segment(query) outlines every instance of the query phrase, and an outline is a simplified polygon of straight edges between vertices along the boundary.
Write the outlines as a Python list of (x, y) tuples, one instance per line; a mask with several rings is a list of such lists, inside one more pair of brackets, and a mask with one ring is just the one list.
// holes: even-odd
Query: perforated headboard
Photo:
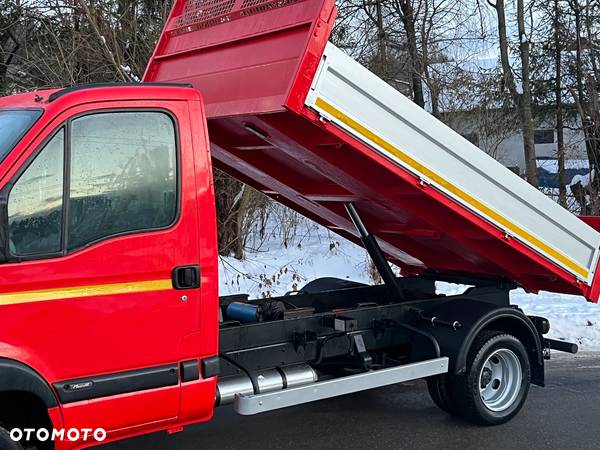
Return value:
[[(334, 0), (176, 0), (172, 11), (144, 77), (145, 82), (167, 82), (190, 83), (203, 94), (208, 118), (245, 114), (270, 113), (284, 110), (289, 94), (300, 77), (303, 88), (308, 89), (333, 25), (335, 14)], [(295, 101), (300, 101), (301, 93), (296, 89)]]
[(191, 0), (186, 3), (184, 8), (180, 15), (174, 17), (170, 24), (169, 32), (176, 35), (207, 28), (229, 22), (239, 18), (268, 11), (269, 10), (282, 7), (293, 3), (297, 3), (304, 0)]

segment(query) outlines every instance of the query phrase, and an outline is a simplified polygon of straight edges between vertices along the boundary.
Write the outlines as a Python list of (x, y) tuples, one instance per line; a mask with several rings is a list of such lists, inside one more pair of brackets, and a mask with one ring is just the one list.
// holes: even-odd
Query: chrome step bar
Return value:
[(448, 372), (449, 360), (446, 356), (438, 358), (385, 369), (369, 371), (355, 375), (347, 376), (274, 392), (252, 395), (236, 394), (234, 401), (234, 410), (240, 415), (251, 415), (287, 407), (311, 402), (380, 387), (441, 374)]

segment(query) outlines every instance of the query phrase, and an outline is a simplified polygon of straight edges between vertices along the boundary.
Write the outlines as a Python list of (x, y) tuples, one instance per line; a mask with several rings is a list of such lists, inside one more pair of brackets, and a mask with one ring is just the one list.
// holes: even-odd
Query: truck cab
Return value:
[[(200, 375), (201, 360), (216, 356), (218, 319), (217, 252), (212, 172), (202, 100), (197, 90), (183, 87), (154, 85), (147, 86), (103, 85), (17, 95), (0, 99), (0, 264), (2, 329), (0, 333), (0, 364), (23, 375), (1, 378), (0, 390), (10, 393), (12, 406), (34, 403), (33, 394), (21, 390), (24, 385), (36, 386), (38, 409), (32, 420), (40, 421), (47, 410), (54, 427), (105, 428), (109, 437), (177, 422), (206, 419), (212, 415), (216, 378)], [(2, 423), (11, 423), (10, 417), (2, 417)], [(2, 408), (3, 414), (12, 414), (9, 408)]]

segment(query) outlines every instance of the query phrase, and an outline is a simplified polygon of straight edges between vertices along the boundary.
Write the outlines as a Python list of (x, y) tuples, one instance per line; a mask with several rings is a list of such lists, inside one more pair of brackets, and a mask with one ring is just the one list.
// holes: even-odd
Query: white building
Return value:
[[(511, 124), (511, 120), (498, 117), (496, 121), (493, 114), (487, 115), (483, 120), (477, 112), (471, 111), (453, 113), (444, 118), (450, 126), (484, 151), (492, 156), (504, 165), (524, 176), (525, 170), (525, 163), (523, 139), (518, 123)], [(584, 169), (587, 165), (587, 155), (584, 136), (577, 118), (565, 118), (565, 127), (563, 128), (565, 148), (565, 159), (571, 161), (566, 163), (566, 167)], [(541, 161), (557, 159), (558, 146), (556, 129), (552, 120), (540, 119), (536, 125), (534, 137), (536, 156)], [(551, 167), (540, 162), (539, 167)]]

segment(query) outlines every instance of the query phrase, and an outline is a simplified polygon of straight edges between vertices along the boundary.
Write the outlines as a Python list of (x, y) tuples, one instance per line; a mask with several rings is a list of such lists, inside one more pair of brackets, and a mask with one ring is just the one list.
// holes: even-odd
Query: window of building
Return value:
[(95, 114), (76, 119), (72, 122), (71, 143), (71, 177), (69, 197), (68, 240), (68, 249), (76, 249), (106, 237), (134, 231), (163, 228), (174, 222), (177, 212), (177, 167), (175, 130), (173, 120), (166, 114), (158, 112), (119, 112)]
[(555, 142), (554, 137), (554, 129), (536, 129), (534, 133), (534, 140), (535, 144), (551, 144)]
[(10, 253), (16, 256), (26, 256), (55, 253), (61, 251), (63, 214), (63, 192), (64, 146), (65, 136), (64, 129), (60, 129), (45, 146), (30, 165), (17, 180), (10, 192), (8, 201), (9, 249)]

